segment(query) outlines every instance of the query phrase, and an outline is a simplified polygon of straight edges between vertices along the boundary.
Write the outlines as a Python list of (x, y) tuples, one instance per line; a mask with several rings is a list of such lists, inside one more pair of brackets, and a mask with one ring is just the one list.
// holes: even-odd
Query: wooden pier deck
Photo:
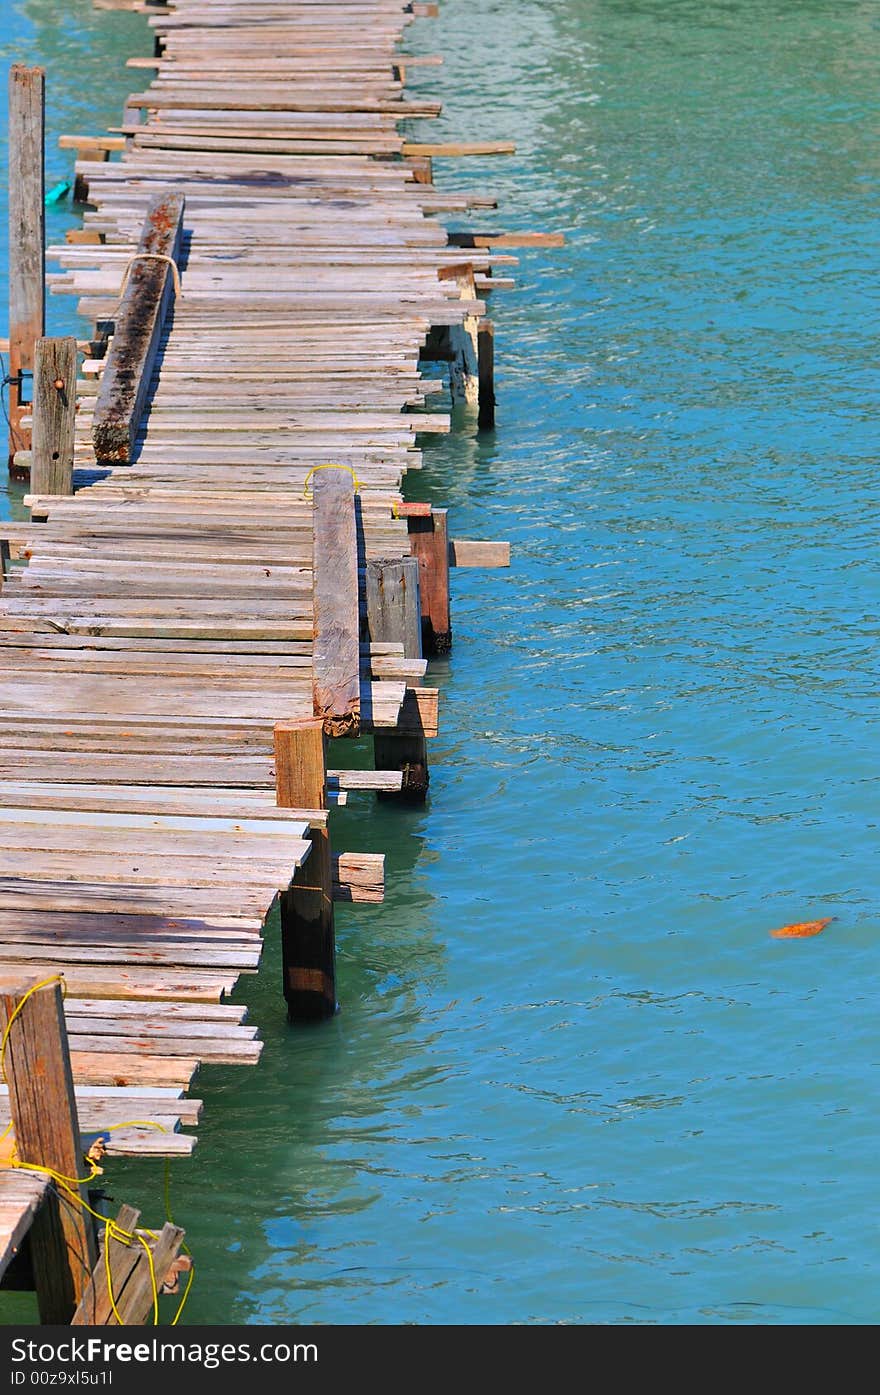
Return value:
[[(418, 367), (429, 334), (464, 335), (476, 375), (476, 329), (486, 311), (474, 288), (499, 258), (488, 246), (453, 246), (433, 214), (492, 202), (439, 192), (430, 181), (430, 146), (407, 147), (400, 120), (437, 114), (438, 103), (406, 99), (399, 43), (419, 7), (399, 0), (346, 0), (331, 7), (300, 0), (181, 0), (150, 18), (162, 53), (133, 61), (152, 81), (130, 99), (121, 127), (89, 148), (77, 137), (77, 170), (91, 205), (76, 243), (49, 250), (64, 270), (49, 278), (53, 291), (75, 293), (88, 320), (116, 326), (106, 355), (88, 357), (78, 381), (72, 492), (31, 492), (32, 523), (6, 528), (14, 552), (28, 565), (9, 568), (0, 599), (0, 981), (61, 974), (80, 1127), (109, 1133), (110, 1154), (178, 1155), (190, 1152), (201, 1105), (188, 1094), (201, 1063), (251, 1064), (262, 1047), (244, 1008), (224, 1000), (241, 975), (257, 970), (266, 916), (278, 898), (315, 890), (318, 862), (328, 853), (327, 803), (350, 788), (401, 789), (407, 763), (374, 772), (334, 770), (282, 792), (290, 752), (275, 730), (319, 723), (328, 737), (373, 732), (405, 747), (437, 732), (437, 692), (421, 685), (426, 661), (407, 644), (378, 642), (364, 627), (369, 564), (420, 558), (423, 611), (430, 612), (434, 540), (448, 559), (444, 517), (403, 505), (404, 474), (420, 467), (419, 434), (450, 429)], [(340, 854), (331, 864), (336, 899), (381, 899), (382, 856)], [(332, 992), (325, 969), (293, 966), (298, 991)], [(32, 1208), (34, 1187), (5, 1172), (6, 1183)], [(16, 1201), (0, 1187), (0, 1221)], [(162, 1126), (116, 1128), (132, 1116)], [(8, 1118), (8, 1100), (0, 1089), (0, 1128)], [(93, 158), (118, 147), (119, 160)]]

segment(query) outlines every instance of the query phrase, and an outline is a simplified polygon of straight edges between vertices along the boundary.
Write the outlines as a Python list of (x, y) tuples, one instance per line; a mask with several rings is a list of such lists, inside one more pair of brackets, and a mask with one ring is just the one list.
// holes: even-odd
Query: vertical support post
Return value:
[(77, 354), (76, 341), (73, 337), (39, 339), (36, 347), (34, 377), (31, 480), (31, 491), (38, 494), (68, 495), (73, 493), (73, 475), (76, 393)]
[(449, 586), (449, 547), (446, 509), (432, 509), (429, 516), (409, 518), (408, 525), (411, 553), (419, 560), (423, 653), (430, 655), (448, 654), (452, 646)]
[(8, 452), (10, 465), (16, 452), (30, 449), (32, 435), (20, 422), (29, 409), (28, 395), (22, 391), (22, 372), (33, 372), (36, 341), (45, 333), (45, 184), (44, 165), (45, 71), (14, 63), (9, 74), (9, 307), (9, 410), (10, 428)]
[[(18, 1156), (22, 1161), (48, 1168), (69, 1179), (82, 1176), (83, 1160), (60, 983), (52, 982), (28, 994), (28, 987), (0, 994), (4, 1027), (20, 1007), (10, 1028), (5, 1059), (10, 1108)], [(92, 1219), (79, 1203), (83, 1188), (67, 1190), (57, 1184), (49, 1192), (32, 1225), (30, 1240), (33, 1271), (41, 1322), (55, 1324), (68, 1324), (88, 1285), (98, 1256)]]
[[(332, 860), (329, 833), (326, 827), (311, 830), (312, 850), (302, 867), (297, 870), (291, 889), (281, 894), (283, 988), (290, 1020), (313, 1020), (332, 1016), (336, 1009), (335, 950)], [(326, 809), (326, 741), (321, 717), (276, 724), (274, 731), (276, 790), (278, 807), (312, 810)]]
[(313, 552), (314, 632), (313, 655), (313, 692), (314, 714), (323, 717), (326, 734), (336, 737), (357, 737), (360, 733), (360, 710), (359, 583), (356, 497), (351, 473), (340, 467), (332, 467), (314, 475)]
[(496, 400), (494, 386), (494, 324), (490, 319), (485, 318), (479, 321), (478, 330), (478, 376), (479, 382), (478, 427), (480, 431), (494, 430)]
[[(390, 561), (368, 561), (366, 569), (366, 597), (368, 634), (371, 642), (391, 642), (403, 644), (404, 658), (420, 658), (422, 654), (418, 558), (411, 557)], [(423, 803), (427, 793), (429, 778), (426, 739), (417, 722), (415, 730), (399, 731), (376, 728), (374, 732), (375, 766), (376, 770), (402, 770), (403, 778), (400, 793), (383, 796)], [(407, 694), (408, 714), (418, 715), (418, 706), (414, 697)]]
[[(449, 344), (451, 352), (450, 371), (450, 390), (453, 403), (477, 406), (479, 398), (478, 347), (478, 320), (476, 316), (466, 315), (462, 322), (449, 326)], [(476, 291), (472, 266), (468, 264), (447, 269), (456, 275), (461, 300), (476, 300)]]

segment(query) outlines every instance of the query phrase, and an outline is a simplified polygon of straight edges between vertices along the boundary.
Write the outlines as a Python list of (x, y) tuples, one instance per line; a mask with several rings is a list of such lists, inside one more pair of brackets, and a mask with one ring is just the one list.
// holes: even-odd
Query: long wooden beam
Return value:
[(313, 546), (314, 590), (314, 623), (313, 680), (314, 714), (322, 719), (327, 736), (357, 736), (360, 731), (360, 663), (358, 565), (354, 481), (350, 470), (331, 467), (317, 471), (313, 478), (314, 512)]
[(16, 452), (31, 448), (31, 431), (20, 423), (29, 408), (29, 396), (23, 389), (22, 373), (33, 373), (36, 342), (45, 332), (45, 187), (44, 165), (45, 75), (43, 68), (12, 64), (9, 76), (9, 449), (10, 465)]
[(183, 194), (166, 192), (156, 196), (149, 205), (136, 254), (130, 263), (129, 274), (115, 319), (115, 330), (94, 409), (92, 436), (98, 462), (130, 462), (145, 407), (165, 321), (174, 293), (174, 273), (168, 259), (176, 264), (180, 255), (185, 202)]

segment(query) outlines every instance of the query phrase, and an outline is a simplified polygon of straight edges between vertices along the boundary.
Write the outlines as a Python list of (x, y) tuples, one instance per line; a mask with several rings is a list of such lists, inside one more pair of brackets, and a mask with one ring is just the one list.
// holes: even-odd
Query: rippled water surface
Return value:
[[(241, 987), (268, 1044), (259, 1070), (204, 1070), (206, 1113), (195, 1160), (174, 1167), (173, 1199), (199, 1261), (189, 1320), (232, 1322), (876, 1322), (880, 1279), (876, 1222), (878, 917), (876, 778), (877, 520), (878, 71), (880, 10), (854, 0), (443, 0), (441, 19), (412, 26), (410, 47), (447, 56), (443, 69), (411, 70), (416, 90), (442, 95), (445, 114), (420, 136), (517, 139), (515, 158), (435, 164), (442, 186), (498, 191), (499, 214), (473, 213), (469, 225), (566, 231), (564, 249), (522, 252), (516, 293), (494, 295), (500, 402), (496, 434), (477, 439), (471, 423), (429, 444), (413, 492), (450, 505), (457, 534), (512, 539), (512, 571), (455, 574), (453, 658), (433, 668), (444, 694), (428, 809), (404, 813), (354, 798), (335, 824), (337, 846), (388, 850), (387, 903), (338, 914), (341, 1015), (321, 1030), (289, 1030), (281, 1018), (274, 935), (259, 979)], [(86, 0), (9, 0), (14, 41), (49, 63), (55, 131), (116, 121), (128, 86), (123, 57), (150, 49), (140, 18), (91, 12)], [(114, 1194), (161, 1208), (155, 1167), (112, 1167)], [(773, 927), (823, 915), (837, 920), (817, 939), (774, 942)]]

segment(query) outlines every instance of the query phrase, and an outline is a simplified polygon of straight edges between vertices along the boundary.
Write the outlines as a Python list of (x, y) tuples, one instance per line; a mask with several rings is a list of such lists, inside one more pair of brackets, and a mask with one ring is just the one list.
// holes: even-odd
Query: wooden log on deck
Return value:
[[(10, 1023), (5, 1062), (10, 1109), (19, 1159), (76, 1180), (83, 1174), (80, 1134), (60, 984), (56, 980), (31, 990), (32, 984), (0, 994), (0, 1009), (5, 1029)], [(68, 1324), (88, 1285), (97, 1253), (92, 1219), (80, 1204), (85, 1189), (57, 1184), (48, 1193), (30, 1231), (31, 1258), (41, 1322)]]
[(74, 337), (42, 338), (37, 342), (35, 362), (32, 435), (33, 439), (30, 484), (32, 491), (43, 494), (72, 495), (76, 401), (77, 346)]
[(36, 342), (45, 333), (45, 184), (44, 167), (45, 71), (13, 63), (9, 76), (9, 398), (9, 464), (17, 451), (30, 449), (32, 432), (21, 424), (21, 419), (29, 410), (30, 395), (23, 391), (22, 373), (33, 373)]
[[(332, 1016), (336, 1009), (335, 934), (333, 904), (333, 863), (328, 829), (324, 827), (311, 829), (312, 848), (307, 859), (297, 870), (291, 888), (280, 896), (282, 943), (283, 990), (290, 1020), (313, 1020)], [(276, 795), (279, 808), (327, 809), (326, 740), (323, 719), (314, 718), (276, 724), (274, 732)]]
[(313, 530), (314, 620), (313, 676), (314, 713), (322, 719), (327, 736), (342, 737), (358, 736), (360, 730), (360, 668), (357, 534), (354, 482), (350, 471), (330, 468), (316, 472), (313, 478), (314, 511)]
[(431, 509), (429, 517), (409, 517), (407, 521), (411, 553), (419, 560), (423, 652), (433, 655), (449, 653), (452, 645), (449, 586), (449, 548), (446, 509)]
[[(369, 638), (372, 644), (389, 642), (402, 644), (404, 659), (419, 659), (422, 653), (422, 626), (419, 593), (419, 561), (415, 556), (396, 560), (369, 560), (366, 567), (366, 601)], [(413, 719), (413, 709), (418, 715), (418, 703), (408, 691), (404, 701), (408, 729), (392, 731), (376, 728), (374, 732), (375, 766), (377, 770), (401, 770), (402, 776), (401, 789), (390, 794), (379, 792), (379, 798), (403, 799), (412, 802), (422, 802), (426, 797), (429, 781), (426, 741), (420, 722)]]
[(93, 413), (92, 436), (98, 462), (130, 462), (150, 388), (164, 323), (172, 301), (174, 286), (173, 270), (166, 257), (177, 263), (180, 253), (185, 202), (183, 194), (167, 192), (156, 196), (150, 203), (136, 253), (115, 319), (115, 330)]

